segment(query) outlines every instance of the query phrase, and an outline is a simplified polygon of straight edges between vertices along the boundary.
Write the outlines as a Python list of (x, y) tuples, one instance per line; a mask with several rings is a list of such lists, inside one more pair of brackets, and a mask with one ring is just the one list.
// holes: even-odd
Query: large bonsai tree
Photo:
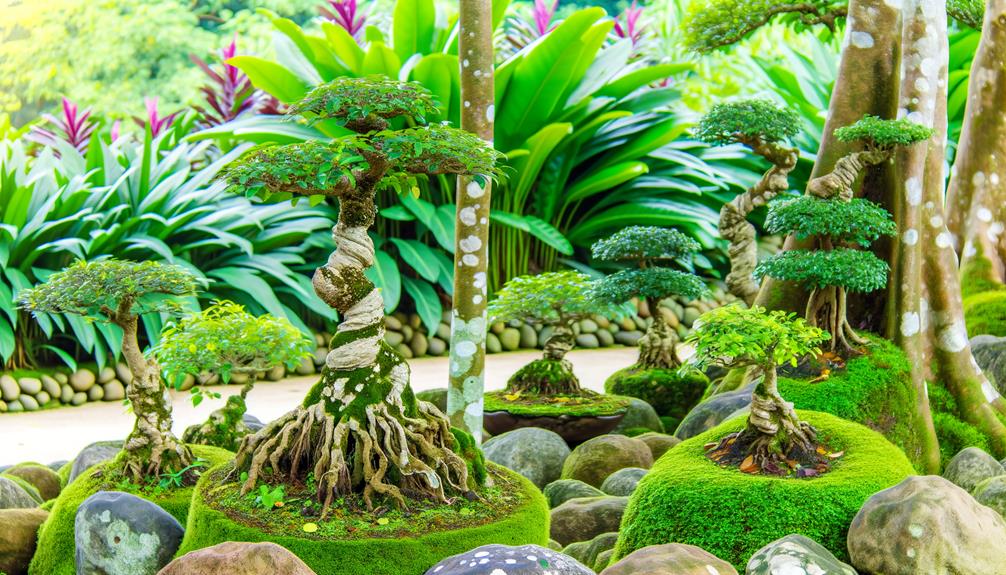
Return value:
[(528, 276), (519, 276), (508, 281), (489, 305), (489, 316), (492, 321), (530, 321), (553, 327), (552, 333), (545, 342), (543, 357), (524, 366), (508, 380), (507, 392), (546, 395), (575, 395), (581, 393), (578, 379), (572, 371), (572, 364), (564, 356), (575, 346), (574, 323), (593, 315), (613, 312), (613, 307), (598, 302), (592, 296), (593, 281), (586, 275), (572, 270)]
[(145, 313), (179, 313), (182, 308), (177, 298), (195, 295), (196, 283), (193, 275), (181, 267), (148, 261), (140, 263), (114, 260), (102, 260), (90, 262), (79, 261), (67, 268), (50, 276), (46, 282), (19, 295), (19, 306), (34, 313), (71, 314), (114, 325), (122, 331), (121, 353), (133, 377), (125, 392), (137, 420), (124, 445), (123, 471), (132, 481), (140, 483), (170, 471), (177, 472), (188, 467), (194, 461), (190, 452), (172, 433), (172, 407), (156, 361), (145, 357), (137, 336), (138, 317)]
[(637, 367), (641, 369), (674, 369), (682, 364), (676, 355), (677, 334), (667, 323), (658, 307), (660, 300), (674, 295), (697, 297), (707, 290), (701, 280), (693, 274), (672, 269), (668, 266), (676, 260), (688, 258), (699, 249), (700, 245), (677, 230), (657, 227), (631, 226), (597, 242), (592, 247), (593, 258), (597, 261), (632, 264), (632, 268), (621, 270), (596, 282), (593, 294), (599, 301), (612, 305), (619, 305), (637, 297), (645, 300), (653, 321), (639, 342), (640, 351)]
[[(250, 433), (242, 418), (247, 410), (245, 401), (259, 374), (278, 366), (295, 367), (304, 359), (312, 356), (312, 342), (287, 320), (266, 314), (256, 317), (234, 302), (223, 301), (184, 318), (176, 324), (170, 324), (162, 331), (160, 341), (151, 350), (163, 368), (167, 380), (179, 388), (185, 375), (216, 374), (226, 383), (236, 374), (247, 378), (239, 393), (228, 397), (225, 407), (214, 411), (204, 423), (188, 427), (183, 435), (184, 443), (212, 445), (235, 451), (241, 438)], [(197, 406), (202, 398), (201, 394), (192, 396)]]
[(698, 365), (716, 365), (727, 368), (756, 368), (763, 377), (754, 389), (746, 429), (723, 438), (709, 453), (711, 458), (721, 463), (741, 466), (745, 472), (758, 471), (770, 474), (785, 475), (804, 469), (812, 469), (825, 462), (819, 453), (816, 433), (810, 425), (799, 420), (791, 404), (780, 396), (777, 385), (777, 365), (795, 362), (805, 355), (819, 353), (818, 345), (827, 340), (827, 333), (786, 312), (780, 311), (767, 312), (759, 307), (745, 308), (735, 304), (721, 307), (701, 315), (687, 341), (695, 346), (695, 360)]
[[(228, 168), (226, 177), (231, 189), (241, 193), (271, 197), (321, 196), (336, 199), (340, 212), (332, 233), (337, 248), (312, 277), (316, 295), (339, 312), (341, 319), (320, 377), (301, 405), (242, 441), (235, 465), (249, 474), (242, 490), (251, 490), (264, 472), (302, 483), (311, 472), (317, 483), (317, 496), (325, 513), (335, 498), (359, 492), (369, 509), (376, 495), (404, 507), (407, 496), (445, 501), (450, 494), (469, 494), (474, 486), (447, 417), (431, 404), (417, 400), (409, 386), (409, 364), (384, 341), (383, 304), (381, 293), (363, 272), (374, 263), (374, 245), (368, 233), (376, 214), (375, 193), (382, 185), (410, 191), (417, 176), (447, 174), (495, 178), (497, 153), (481, 139), (469, 133), (441, 125), (424, 125), (424, 119), (436, 108), (429, 92), (417, 84), (380, 79), (343, 77), (313, 89), (288, 112), (311, 121), (336, 121), (354, 133), (333, 142), (316, 141), (259, 149)], [(409, 122), (416, 127), (395, 128)]]
[(757, 262), (756, 228), (746, 220), (751, 212), (789, 189), (788, 175), (796, 166), (800, 154), (797, 149), (782, 144), (797, 133), (798, 118), (795, 113), (764, 100), (742, 100), (736, 102), (716, 104), (701, 120), (695, 134), (700, 140), (715, 146), (739, 143), (746, 146), (769, 162), (771, 166), (756, 184), (721, 207), (718, 230), (722, 238), (730, 243), (728, 251), (731, 268), (725, 280), (729, 292), (751, 305), (758, 291), (758, 285), (752, 275)]

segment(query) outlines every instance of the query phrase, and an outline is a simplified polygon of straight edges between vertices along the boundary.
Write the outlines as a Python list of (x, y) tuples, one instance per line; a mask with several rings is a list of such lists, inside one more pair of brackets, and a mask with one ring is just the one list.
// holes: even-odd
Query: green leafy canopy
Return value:
[(427, 118), (435, 115), (438, 107), (430, 91), (418, 82), (405, 82), (374, 75), (361, 78), (355, 77), (339, 77), (328, 83), (320, 85), (308, 92), (301, 100), (290, 107), (288, 115), (301, 115), (311, 123), (327, 119), (337, 119), (343, 124), (375, 118), (388, 119), (398, 117), (409, 117), (424, 125)]
[(232, 373), (258, 373), (278, 366), (295, 367), (304, 359), (311, 356), (313, 349), (312, 341), (285, 319), (266, 314), (256, 317), (234, 302), (222, 301), (169, 325), (162, 331), (160, 340), (152, 351), (170, 379), (179, 380), (184, 374), (218, 373), (226, 382)]
[(875, 116), (867, 115), (853, 124), (836, 129), (834, 134), (837, 139), (844, 142), (860, 141), (868, 147), (883, 150), (890, 150), (897, 146), (907, 146), (925, 140), (933, 135), (934, 130), (906, 119), (890, 120), (885, 120)]
[(798, 197), (776, 200), (769, 205), (769, 212), (765, 225), (769, 232), (775, 234), (794, 234), (801, 239), (813, 236), (826, 236), (866, 247), (881, 236), (893, 236), (896, 232), (896, 226), (889, 212), (879, 205), (861, 198), (855, 198), (850, 201), (842, 201), (838, 199), (823, 199), (807, 195)]
[(661, 299), (674, 295), (678, 295), (690, 298), (698, 297), (707, 291), (706, 287), (698, 276), (688, 273), (661, 267), (622, 270), (594, 282), (592, 297), (602, 302), (613, 304), (620, 304), (635, 297)]
[(832, 250), (790, 250), (775, 255), (762, 262), (756, 267), (754, 275), (760, 278), (766, 276), (799, 283), (809, 289), (820, 289), (831, 286), (840, 286), (850, 291), (871, 292), (886, 286), (889, 269), (888, 264), (871, 252), (847, 248), (837, 248)]
[(713, 145), (725, 145), (739, 142), (751, 145), (759, 143), (780, 142), (792, 137), (799, 132), (799, 116), (791, 110), (782, 108), (767, 100), (755, 99), (748, 99), (731, 102), (718, 103), (702, 118), (694, 133), (698, 139)]
[(591, 248), (593, 259), (609, 262), (621, 262), (628, 261), (641, 263), (676, 259), (697, 252), (701, 246), (694, 240), (674, 229), (651, 226), (629, 226), (606, 238), (595, 242)]
[(827, 332), (807, 324), (804, 319), (780, 310), (768, 312), (762, 307), (745, 308), (738, 304), (730, 304), (707, 312), (697, 319), (686, 341), (695, 347), (695, 360), (698, 365), (715, 365), (730, 368), (765, 364), (770, 361), (777, 365), (788, 363), (793, 364), (803, 355), (820, 353), (818, 346), (830, 338)]
[(21, 292), (18, 297), (20, 308), (35, 312), (76, 314), (100, 321), (110, 321), (109, 314), (118, 310), (121, 305), (127, 306), (127, 312), (134, 315), (152, 312), (173, 313), (181, 310), (181, 304), (174, 298), (195, 295), (196, 279), (190, 272), (178, 266), (149, 261), (139, 262), (107, 259), (89, 262), (80, 260), (63, 270), (53, 274), (41, 285)]
[(594, 282), (585, 274), (573, 271), (561, 271), (534, 275), (520, 276), (509, 280), (497, 294), (496, 298), (489, 303), (488, 312), (491, 321), (507, 321), (511, 320), (532, 321), (554, 324), (561, 323), (597, 314), (617, 315), (620, 311), (617, 307), (598, 302), (591, 296)]
[(845, 15), (847, 11), (847, 2), (842, 0), (706, 0), (691, 2), (683, 24), (685, 31), (685, 41), (690, 49), (700, 52), (706, 52), (736, 43), (777, 16), (782, 15), (803, 25), (823, 23), (834, 29), (834, 20)]

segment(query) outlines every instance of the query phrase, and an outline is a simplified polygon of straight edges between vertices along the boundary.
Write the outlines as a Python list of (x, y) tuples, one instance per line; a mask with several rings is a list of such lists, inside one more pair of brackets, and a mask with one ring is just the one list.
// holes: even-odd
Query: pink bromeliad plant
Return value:
[(82, 153), (86, 150), (90, 142), (91, 137), (98, 125), (97, 121), (91, 119), (91, 110), (87, 109), (81, 112), (76, 104), (64, 97), (62, 101), (62, 115), (58, 117), (48, 114), (41, 115), (47, 125), (52, 125), (52, 130), (41, 126), (33, 126), (29, 132), (28, 139), (47, 146), (54, 146), (57, 141), (65, 141)]
[(174, 122), (179, 112), (177, 112), (161, 117), (158, 108), (158, 97), (144, 98), (147, 117), (145, 118), (134, 117), (134, 122), (143, 129), (147, 129), (149, 127), (152, 137), (156, 137), (169, 128)]
[(643, 8), (637, 6), (636, 0), (633, 0), (632, 4), (624, 12), (614, 19), (614, 23), (613, 34), (617, 37), (622, 39), (627, 38), (631, 39), (633, 47), (637, 47), (642, 39), (644, 27), (640, 22), (640, 18), (643, 13)]
[(359, 39), (359, 34), (363, 29), (365, 24), (366, 18), (364, 14), (359, 13), (357, 0), (327, 0), (332, 9), (320, 6), (319, 11), (323, 17), (333, 22), (343, 28), (355, 39)]
[(546, 34), (552, 27), (552, 21), (558, 6), (559, 0), (554, 0), (550, 6), (543, 0), (535, 0), (533, 12), (534, 22), (536, 30), (539, 36)]
[(219, 66), (215, 69), (197, 56), (190, 54), (190, 59), (211, 79), (211, 83), (199, 89), (204, 95), (208, 107), (193, 106), (201, 114), (204, 125), (215, 126), (234, 120), (248, 112), (255, 112), (265, 98), (263, 93), (256, 91), (247, 75), (238, 68), (226, 62), (237, 55), (237, 40), (236, 35), (231, 43), (219, 51)]

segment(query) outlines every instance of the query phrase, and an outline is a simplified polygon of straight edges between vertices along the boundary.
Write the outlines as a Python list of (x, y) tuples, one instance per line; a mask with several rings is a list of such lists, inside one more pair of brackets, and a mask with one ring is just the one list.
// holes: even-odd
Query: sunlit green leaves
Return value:
[(801, 239), (813, 236), (827, 236), (837, 240), (858, 244), (865, 247), (882, 236), (893, 236), (896, 232), (896, 226), (890, 213), (878, 204), (859, 198), (855, 198), (848, 202), (837, 199), (823, 199), (807, 195), (798, 197), (776, 200), (769, 205), (769, 212), (765, 225), (768, 232), (775, 234), (794, 234)]
[(795, 136), (799, 128), (799, 116), (790, 109), (783, 108), (767, 100), (750, 99), (716, 104), (701, 120), (695, 131), (696, 138), (713, 145), (723, 145), (738, 143), (780, 142)]
[(829, 339), (828, 333), (807, 323), (793, 314), (778, 310), (769, 312), (760, 307), (745, 308), (737, 303), (713, 309), (699, 317), (686, 341), (695, 348), (695, 363), (702, 365), (716, 365), (729, 368), (768, 364), (779, 365), (792, 362), (805, 355), (819, 353), (818, 346)]
[(516, 277), (509, 280), (489, 304), (488, 311), (489, 317), (494, 321), (506, 321), (510, 320), (533, 321), (554, 324), (595, 314), (616, 315), (620, 312), (616, 306), (607, 305), (594, 299), (592, 295), (593, 281), (585, 274), (572, 271), (563, 271)]
[(872, 148), (888, 150), (898, 146), (906, 146), (927, 139), (933, 135), (933, 129), (916, 123), (904, 118), (895, 120), (887, 120), (868, 115), (853, 124), (836, 129), (835, 136), (838, 140), (845, 142), (859, 141)]
[(831, 286), (840, 286), (850, 291), (871, 292), (886, 286), (889, 269), (889, 265), (871, 252), (846, 248), (837, 248), (833, 250), (791, 250), (779, 253), (761, 262), (754, 271), (755, 276), (760, 278), (766, 276), (798, 283), (809, 289), (820, 289)]
[(675, 229), (652, 226), (629, 226), (606, 238), (595, 242), (591, 248), (593, 259), (610, 262), (630, 262), (641, 263), (673, 260), (698, 251), (701, 247), (697, 242)]

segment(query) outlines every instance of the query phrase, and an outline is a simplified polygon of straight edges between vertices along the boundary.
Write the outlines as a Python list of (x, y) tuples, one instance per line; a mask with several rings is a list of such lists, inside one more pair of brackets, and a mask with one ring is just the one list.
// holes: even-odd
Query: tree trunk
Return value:
[(678, 339), (676, 331), (668, 325), (659, 307), (659, 302), (654, 298), (647, 298), (647, 305), (653, 319), (652, 323), (638, 343), (639, 349), (639, 358), (636, 364), (643, 369), (677, 369), (681, 364), (676, 355), (676, 346)]
[(965, 117), (949, 188), (947, 203), (947, 224), (961, 257), (961, 268), (966, 290), (973, 292), (997, 288), (1006, 282), (1006, 238), (1003, 233), (1006, 222), (1006, 116), (1002, 113), (1006, 106), (1006, 0), (987, 0), (981, 40), (972, 64)]
[(907, 352), (912, 368), (913, 383), (918, 395), (917, 426), (923, 437), (923, 457), (927, 472), (934, 472), (939, 467), (939, 454), (928, 401), (927, 385), (943, 385), (955, 396), (961, 417), (990, 436), (994, 452), (1000, 457), (1006, 454), (1006, 429), (997, 417), (993, 406), (1003, 409), (1002, 399), (980, 370), (972, 356), (964, 323), (957, 259), (944, 216), (944, 157), (947, 132), (946, 95), (948, 52), (945, 4), (939, 0), (909, 0), (905, 5), (904, 48), (905, 56), (902, 73), (900, 115), (935, 129), (935, 135), (929, 141), (898, 151), (894, 163), (897, 183), (883, 203), (894, 213), (901, 237), (894, 249), (887, 302), (886, 334)]
[[(832, 172), (838, 160), (855, 150), (855, 144), (838, 141), (834, 136), (834, 130), (853, 123), (868, 114), (886, 118), (894, 117), (897, 109), (897, 84), (901, 51), (901, 11), (898, 3), (881, 0), (850, 0), (842, 54), (838, 73), (831, 97), (821, 144), (811, 176), (812, 179)], [(795, 312), (802, 312), (808, 294), (798, 284), (763, 278), (755, 304), (771, 309), (784, 309)], [(889, 187), (890, 183), (885, 164), (868, 169), (864, 177), (864, 187), (867, 197), (877, 197), (871, 190), (877, 187), (878, 193)], [(784, 249), (811, 249), (813, 240), (798, 240), (792, 236), (786, 239)], [(874, 244), (878, 251), (883, 251), (885, 242)]]
[(849, 324), (847, 316), (847, 294), (846, 289), (840, 286), (829, 286), (824, 288), (814, 290), (809, 294), (805, 316), (809, 325), (828, 331), (831, 337), (828, 349), (844, 357), (863, 354), (862, 348), (869, 343), (859, 336)]
[(312, 282), (319, 297), (338, 311), (342, 320), (332, 341), (320, 381), (311, 389), (302, 406), (275, 420), (255, 434), (244, 437), (236, 459), (237, 468), (249, 471), (242, 492), (253, 489), (264, 470), (300, 482), (312, 470), (318, 485), (317, 496), (326, 514), (334, 498), (360, 491), (369, 510), (373, 505), (373, 496), (385, 497), (400, 507), (406, 507), (406, 493), (445, 502), (448, 494), (470, 494), (466, 461), (454, 452), (455, 440), (446, 416), (430, 403), (417, 401), (409, 385), (410, 366), (384, 339), (383, 300), (379, 291), (363, 272), (374, 263), (374, 246), (367, 232), (375, 217), (374, 188), (384, 171), (374, 166), (379, 159), (368, 159), (375, 174), (359, 180), (357, 189), (340, 196), (339, 220), (332, 232), (337, 247), (324, 267), (318, 268)]
[(573, 365), (564, 357), (575, 345), (574, 335), (569, 322), (567, 321), (556, 325), (553, 333), (545, 343), (543, 351), (543, 358), (531, 362), (520, 369), (508, 380), (507, 391), (513, 393), (527, 393), (545, 395), (576, 395), (582, 392), (578, 379), (573, 372)]
[[(449, 383), (447, 401), (447, 413), (453, 425), (470, 433), (481, 444), (483, 410), (489, 229), (491, 182), (487, 179), (481, 182), (466, 176), (458, 176), (456, 197), (454, 293), (453, 293)], [(490, 0), (460, 0), (459, 46), (461, 97), (464, 104), (461, 110), (461, 128), (471, 132), (491, 144), (493, 139), (494, 104), (492, 7)]]
[(192, 463), (192, 455), (185, 445), (175, 437), (172, 431), (172, 407), (170, 397), (160, 375), (160, 369), (155, 361), (146, 359), (137, 341), (137, 317), (130, 312), (132, 302), (123, 302), (116, 315), (115, 322), (123, 331), (122, 354), (133, 378), (127, 387), (126, 394), (136, 419), (136, 424), (124, 443), (125, 459), (125, 472), (135, 483), (144, 483), (159, 477), (162, 473), (172, 471), (177, 472)]
[(244, 416), (247, 411), (246, 400), (247, 396), (253, 388), (255, 383), (255, 373), (253, 372), (238, 394), (228, 397), (224, 407), (214, 410), (209, 416), (205, 422), (188, 427), (185, 431), (182, 438), (185, 444), (209, 445), (233, 451), (239, 448), (241, 440), (251, 432), (244, 421)]

